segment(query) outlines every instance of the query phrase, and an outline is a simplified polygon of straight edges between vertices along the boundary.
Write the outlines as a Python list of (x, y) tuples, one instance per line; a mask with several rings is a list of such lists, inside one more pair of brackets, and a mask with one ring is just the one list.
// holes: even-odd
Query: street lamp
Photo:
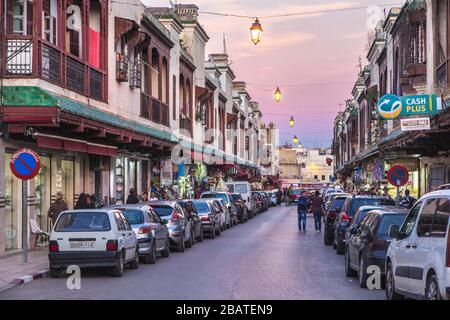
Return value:
[(295, 121), (292, 115), (289, 122), (290, 126), (290, 127), (294, 127), (295, 123)]
[(282, 96), (281, 91), (278, 86), (274, 93), (274, 98), (277, 103), (279, 103), (281, 100), (281, 96)]
[(258, 18), (255, 18), (255, 20), (250, 29), (251, 33), (251, 38), (252, 42), (256, 45), (261, 41), (262, 29), (262, 27), (260, 23)]
[(298, 137), (295, 135), (292, 140), (295, 146), (296, 145), (299, 143)]

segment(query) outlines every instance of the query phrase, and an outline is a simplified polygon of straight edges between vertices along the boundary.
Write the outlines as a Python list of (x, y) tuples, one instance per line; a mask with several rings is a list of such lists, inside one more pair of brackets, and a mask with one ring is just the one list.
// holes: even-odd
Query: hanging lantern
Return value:
[(292, 115), (289, 122), (290, 126), (290, 127), (294, 127), (295, 123), (295, 121)]
[(255, 18), (255, 20), (250, 29), (251, 33), (251, 38), (252, 42), (256, 45), (261, 41), (262, 29), (262, 27), (260, 23), (258, 18)]
[(294, 136), (292, 142), (293, 140), (294, 145), (297, 145), (299, 142), (298, 138), (296, 135)]
[(277, 103), (279, 103), (281, 100), (281, 96), (282, 96), (281, 91), (278, 86), (274, 93), (274, 98)]

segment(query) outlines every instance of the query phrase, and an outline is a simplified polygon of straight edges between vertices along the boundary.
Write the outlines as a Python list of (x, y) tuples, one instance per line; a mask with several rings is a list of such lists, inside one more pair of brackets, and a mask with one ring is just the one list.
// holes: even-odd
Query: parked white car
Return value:
[(389, 233), (393, 240), (388, 249), (386, 259), (386, 299), (399, 299), (404, 297), (432, 299), (450, 299), (450, 246), (449, 227), (450, 205), (450, 190), (440, 190), (428, 194), (419, 199), (409, 213), (401, 227), (391, 226)]
[(122, 276), (124, 271), (124, 265), (128, 264), (130, 268), (134, 269), (138, 268), (139, 259), (138, 250), (138, 242), (136, 236), (128, 222), (120, 210), (95, 210), (81, 210), (65, 211), (60, 214), (51, 233), (49, 241), (49, 259), (51, 276), (56, 277), (60, 275), (62, 269), (75, 264), (81, 268), (96, 267), (106, 267), (111, 269), (113, 276)]
[(226, 185), (228, 187), (228, 191), (231, 193), (240, 193), (242, 197), (243, 198), (249, 212), (252, 212), (253, 209), (252, 204), (252, 195), (251, 186), (249, 182), (243, 181), (236, 181), (234, 182), (227, 182)]

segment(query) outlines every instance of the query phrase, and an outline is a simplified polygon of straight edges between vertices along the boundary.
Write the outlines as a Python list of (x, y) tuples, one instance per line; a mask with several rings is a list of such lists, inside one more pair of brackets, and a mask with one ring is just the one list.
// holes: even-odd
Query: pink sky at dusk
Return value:
[[(205, 53), (222, 52), (223, 34), (225, 32), (228, 54), (233, 62), (232, 67), (237, 76), (236, 80), (245, 81), (252, 99), (259, 102), (265, 124), (273, 121), (280, 131), (280, 144), (291, 143), (293, 135), (297, 135), (304, 146), (315, 147), (331, 145), (333, 121), (339, 109), (339, 104), (351, 97), (351, 91), (359, 70), (358, 59), (362, 55), (364, 65), (367, 51), (367, 36), (369, 29), (366, 24), (370, 15), (365, 9), (261, 20), (263, 31), (261, 43), (255, 46), (251, 41), (249, 29), (253, 21), (239, 18), (200, 14), (199, 20), (210, 37)], [(256, 16), (346, 8), (386, 4), (401, 5), (401, 1), (383, 0), (338, 0), (334, 1), (312, 0), (186, 0), (177, 3), (194, 3), (203, 11), (208, 11)], [(279, 85), (283, 95), (281, 104), (276, 104), (273, 99), (273, 88)], [(345, 84), (295, 87), (283, 87), (283, 85), (328, 83), (349, 82)], [(169, 6), (169, 0), (145, 0), (144, 3), (151, 6)], [(291, 114), (296, 120), (295, 128), (288, 127)]]

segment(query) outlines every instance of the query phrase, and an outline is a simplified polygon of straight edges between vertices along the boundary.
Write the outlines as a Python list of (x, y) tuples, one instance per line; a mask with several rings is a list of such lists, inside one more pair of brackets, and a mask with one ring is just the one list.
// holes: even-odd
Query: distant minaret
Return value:
[(226, 54), (227, 54), (227, 50), (226, 43), (225, 33), (223, 33), (223, 53)]

